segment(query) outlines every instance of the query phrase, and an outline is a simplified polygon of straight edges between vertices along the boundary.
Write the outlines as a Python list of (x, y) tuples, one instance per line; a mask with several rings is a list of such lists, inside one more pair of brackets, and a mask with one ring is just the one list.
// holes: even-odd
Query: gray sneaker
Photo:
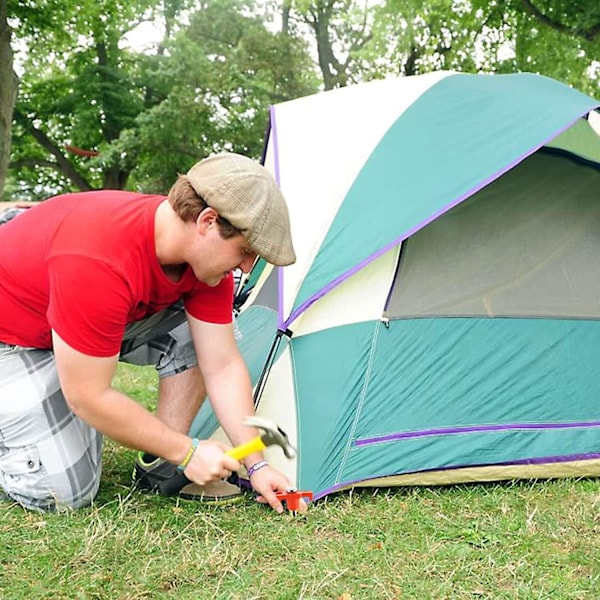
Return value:
[[(160, 458), (156, 458), (148, 462), (144, 458), (144, 453), (140, 452), (136, 458), (133, 474), (134, 487), (143, 491), (161, 493), (161, 483), (175, 476), (178, 472), (176, 466)], [(213, 504), (232, 504), (242, 500), (243, 496), (239, 487), (222, 480), (218, 480), (201, 486), (195, 483), (189, 483), (180, 490), (178, 497), (189, 500), (195, 500)]]

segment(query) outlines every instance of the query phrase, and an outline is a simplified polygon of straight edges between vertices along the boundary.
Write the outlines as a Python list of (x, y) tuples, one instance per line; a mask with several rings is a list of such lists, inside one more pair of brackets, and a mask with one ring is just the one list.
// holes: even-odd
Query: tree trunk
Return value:
[(6, 180), (11, 150), (12, 121), (18, 86), (18, 79), (13, 66), (13, 53), (11, 45), (11, 30), (7, 21), (7, 0), (0, 0), (0, 121), (0, 198), (1, 200)]
[(289, 35), (290, 31), (289, 25), (290, 17), (291, 10), (292, 0), (284, 0), (282, 3), (281, 13), (282, 19), (281, 33), (286, 36)]
[(55, 162), (47, 161), (36, 161), (28, 165), (35, 164), (56, 169), (64, 176), (71, 181), (76, 188), (81, 191), (89, 191), (94, 189), (82, 175), (76, 170), (74, 166), (64, 155), (64, 149), (58, 147), (46, 134), (42, 129), (36, 127), (29, 117), (17, 110), (15, 112), (15, 119), (35, 140), (40, 146), (53, 155)]
[(318, 60), (319, 65), (323, 78), (325, 90), (330, 90), (337, 87), (344, 87), (347, 83), (347, 75), (345, 66), (338, 61), (333, 50), (333, 44), (329, 28), (333, 11), (333, 2), (330, 0), (321, 0), (310, 7), (310, 16), (307, 20), (309, 26), (313, 29), (317, 46)]

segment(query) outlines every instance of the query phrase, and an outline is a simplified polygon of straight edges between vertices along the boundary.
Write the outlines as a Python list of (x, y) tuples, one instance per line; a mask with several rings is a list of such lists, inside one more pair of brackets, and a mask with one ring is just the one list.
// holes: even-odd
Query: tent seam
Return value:
[(371, 345), (368, 363), (363, 383), (359, 401), (355, 411), (355, 415), (347, 440), (345, 449), (341, 458), (340, 464), (335, 479), (336, 484), (339, 484), (350, 453), (354, 446), (354, 441), (355, 434), (365, 400), (370, 381), (374, 360), (381, 323), (380, 321), (376, 321), (373, 335), (371, 337)]

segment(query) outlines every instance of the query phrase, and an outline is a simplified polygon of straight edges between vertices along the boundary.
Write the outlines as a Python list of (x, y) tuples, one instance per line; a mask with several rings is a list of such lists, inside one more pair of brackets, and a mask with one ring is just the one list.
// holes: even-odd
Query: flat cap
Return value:
[(275, 180), (268, 170), (257, 162), (243, 155), (232, 153), (222, 153), (208, 157), (195, 164), (187, 173), (190, 183), (196, 192), (209, 206), (241, 232), (252, 249), (260, 256), (273, 265), (284, 266), (294, 263), (296, 259), (292, 241), (288, 209), (284, 197)]

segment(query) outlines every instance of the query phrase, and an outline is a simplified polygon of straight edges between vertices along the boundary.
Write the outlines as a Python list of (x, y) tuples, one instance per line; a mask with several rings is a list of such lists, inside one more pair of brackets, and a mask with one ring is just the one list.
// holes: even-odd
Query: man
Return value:
[[(259, 433), (243, 425), (244, 417), (253, 414), (251, 381), (234, 339), (232, 319), (233, 269), (248, 272), (259, 255), (272, 264), (284, 266), (295, 262), (287, 208), (277, 184), (264, 167), (244, 156), (228, 153), (201, 160), (174, 184), (167, 198), (120, 191), (101, 191), (58, 196), (29, 209), (0, 228), (0, 487), (6, 496), (33, 510), (60, 510), (88, 505), (98, 492), (103, 434), (140, 451), (134, 470), (137, 487), (157, 490), (161, 481), (182, 471), (192, 483), (180, 492), (185, 498), (234, 499), (240, 491), (223, 480), (242, 465), (225, 453), (228, 447), (218, 442), (193, 440), (186, 434), (206, 394), (231, 443), (238, 446)], [(155, 364), (159, 375), (158, 405), (155, 415), (111, 386), (118, 360), (141, 364)], [(259, 500), (282, 512), (274, 492), (289, 487), (289, 481), (256, 453), (243, 460)]]

